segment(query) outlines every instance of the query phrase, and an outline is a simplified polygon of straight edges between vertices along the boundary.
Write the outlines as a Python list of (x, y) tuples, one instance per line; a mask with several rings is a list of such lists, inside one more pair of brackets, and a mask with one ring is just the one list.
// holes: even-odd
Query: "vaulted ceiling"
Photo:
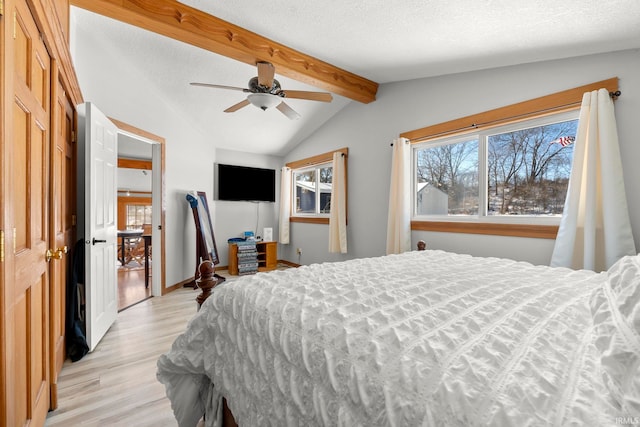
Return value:
[[(636, 0), (535, 0), (329, 0), (321, 2), (234, 0), (185, 0), (181, 3), (171, 0), (72, 0), (72, 37), (92, 37), (144, 72), (150, 82), (181, 110), (194, 117), (204, 132), (216, 135), (221, 148), (269, 154), (284, 154), (335, 114), (351, 102), (374, 102), (378, 84), (481, 69), (640, 47), (640, 2)], [(303, 117), (291, 121), (275, 109), (262, 111), (252, 105), (230, 114), (222, 111), (245, 98), (243, 92), (190, 86), (190, 81), (242, 87), (257, 73), (254, 63), (259, 60), (273, 62), (277, 78), (284, 90), (329, 91), (335, 95), (331, 103), (291, 99), (286, 102)]]

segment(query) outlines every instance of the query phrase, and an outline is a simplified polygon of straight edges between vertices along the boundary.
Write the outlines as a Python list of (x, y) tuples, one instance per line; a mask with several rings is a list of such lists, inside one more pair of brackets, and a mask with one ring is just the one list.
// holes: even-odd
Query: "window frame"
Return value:
[[(300, 169), (292, 170), (292, 180), (291, 197), (292, 199), (291, 216), (302, 217), (316, 217), (320, 218), (329, 217), (331, 212), (325, 213), (321, 212), (321, 199), (320, 182), (319, 178), (320, 174), (320, 169), (328, 168), (332, 168), (332, 162), (326, 162), (324, 163), (320, 163)], [(315, 189), (314, 193), (315, 203), (314, 202), (315, 209), (315, 213), (303, 212), (296, 212), (297, 205), (296, 194), (297, 186), (296, 175), (307, 173), (308, 172), (314, 172), (315, 176)]]
[[(471, 222), (536, 225), (559, 225), (561, 216), (509, 215), (488, 215), (487, 209), (488, 193), (488, 139), (494, 135), (512, 132), (523, 129), (538, 127), (569, 121), (577, 120), (579, 115), (579, 109), (574, 109), (568, 111), (532, 118), (525, 120), (484, 129), (478, 132), (472, 132), (461, 135), (448, 136), (420, 142), (412, 145), (412, 221), (463, 222)], [(442, 146), (464, 142), (476, 139), (478, 146), (478, 202), (479, 210), (476, 215), (462, 215), (458, 216), (440, 215), (417, 215), (417, 153), (421, 148)]]
[[(306, 213), (302, 214), (295, 211), (296, 199), (295, 190), (296, 186), (295, 177), (296, 172), (302, 172), (315, 169), (319, 169), (327, 166), (332, 167), (333, 155), (336, 152), (342, 153), (345, 157), (345, 161), (348, 157), (348, 148), (345, 147), (332, 151), (307, 158), (287, 163), (286, 166), (291, 169), (291, 185), (288, 190), (291, 195), (291, 202), (289, 208), (290, 216), (288, 221), (292, 222), (322, 224), (329, 224), (330, 213), (314, 213), (316, 214)], [(346, 169), (347, 162), (344, 164)], [(348, 183), (348, 176), (346, 178)]]
[[(613, 93), (618, 92), (618, 77), (608, 79), (537, 98), (469, 116), (401, 133), (400, 136), (408, 139), (413, 144), (440, 138), (477, 133), (480, 130), (488, 129), (503, 125), (514, 124), (534, 118), (580, 109), (583, 93), (604, 88)], [(426, 220), (422, 218), (415, 218), (411, 217), (411, 229), (418, 231), (428, 231), (538, 238), (547, 239), (555, 239), (558, 229), (558, 224), (531, 223), (524, 218), (513, 219), (507, 222), (503, 221), (470, 219), (466, 220), (453, 220), (449, 218), (438, 220)], [(412, 189), (414, 184), (412, 177)]]
[[(145, 224), (152, 224), (152, 203), (134, 203), (128, 202), (125, 206), (125, 229), (140, 229)], [(132, 209), (137, 212), (133, 213), (134, 218), (139, 219), (137, 210), (142, 209), (142, 220), (140, 225), (128, 223), (131, 218), (130, 210)]]
[(126, 229), (127, 206), (131, 205), (144, 206), (152, 206), (152, 198), (150, 194), (145, 192), (132, 192), (132, 196), (126, 196), (124, 192), (118, 195), (118, 219), (117, 221), (118, 229), (122, 230)]

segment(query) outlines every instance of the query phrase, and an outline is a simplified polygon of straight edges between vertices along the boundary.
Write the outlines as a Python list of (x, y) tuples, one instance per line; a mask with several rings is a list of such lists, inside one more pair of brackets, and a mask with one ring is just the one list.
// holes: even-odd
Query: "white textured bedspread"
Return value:
[[(333, 263), (328, 263), (242, 277), (219, 285), (168, 353), (158, 360), (158, 379), (165, 384), (180, 425), (192, 425), (206, 407), (215, 411), (217, 391), (226, 397), (239, 426), (518, 426), (615, 425), (616, 413), (601, 379), (599, 356), (593, 344), (592, 322), (588, 304), (589, 294), (607, 278), (605, 274), (547, 267), (495, 258), (477, 258), (438, 251), (426, 251)], [(215, 416), (207, 415), (207, 425), (213, 425)]]

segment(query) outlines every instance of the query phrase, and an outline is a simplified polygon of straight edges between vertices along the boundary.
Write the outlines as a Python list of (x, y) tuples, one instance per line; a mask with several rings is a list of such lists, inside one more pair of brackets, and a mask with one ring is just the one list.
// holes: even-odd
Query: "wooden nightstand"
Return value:
[[(273, 241), (269, 241), (267, 242), (256, 242), (256, 248), (258, 256), (258, 271), (269, 271), (277, 269), (277, 242)], [(230, 275), (239, 275), (238, 264), (238, 244), (231, 242), (229, 244), (229, 263), (228, 270)]]

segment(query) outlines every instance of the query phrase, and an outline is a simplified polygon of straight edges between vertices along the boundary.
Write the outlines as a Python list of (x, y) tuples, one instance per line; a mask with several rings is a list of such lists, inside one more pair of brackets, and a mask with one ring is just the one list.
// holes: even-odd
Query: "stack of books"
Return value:
[(238, 274), (243, 275), (256, 273), (258, 270), (258, 255), (255, 240), (248, 240), (242, 241), (236, 243), (238, 249), (237, 253), (238, 267)]

